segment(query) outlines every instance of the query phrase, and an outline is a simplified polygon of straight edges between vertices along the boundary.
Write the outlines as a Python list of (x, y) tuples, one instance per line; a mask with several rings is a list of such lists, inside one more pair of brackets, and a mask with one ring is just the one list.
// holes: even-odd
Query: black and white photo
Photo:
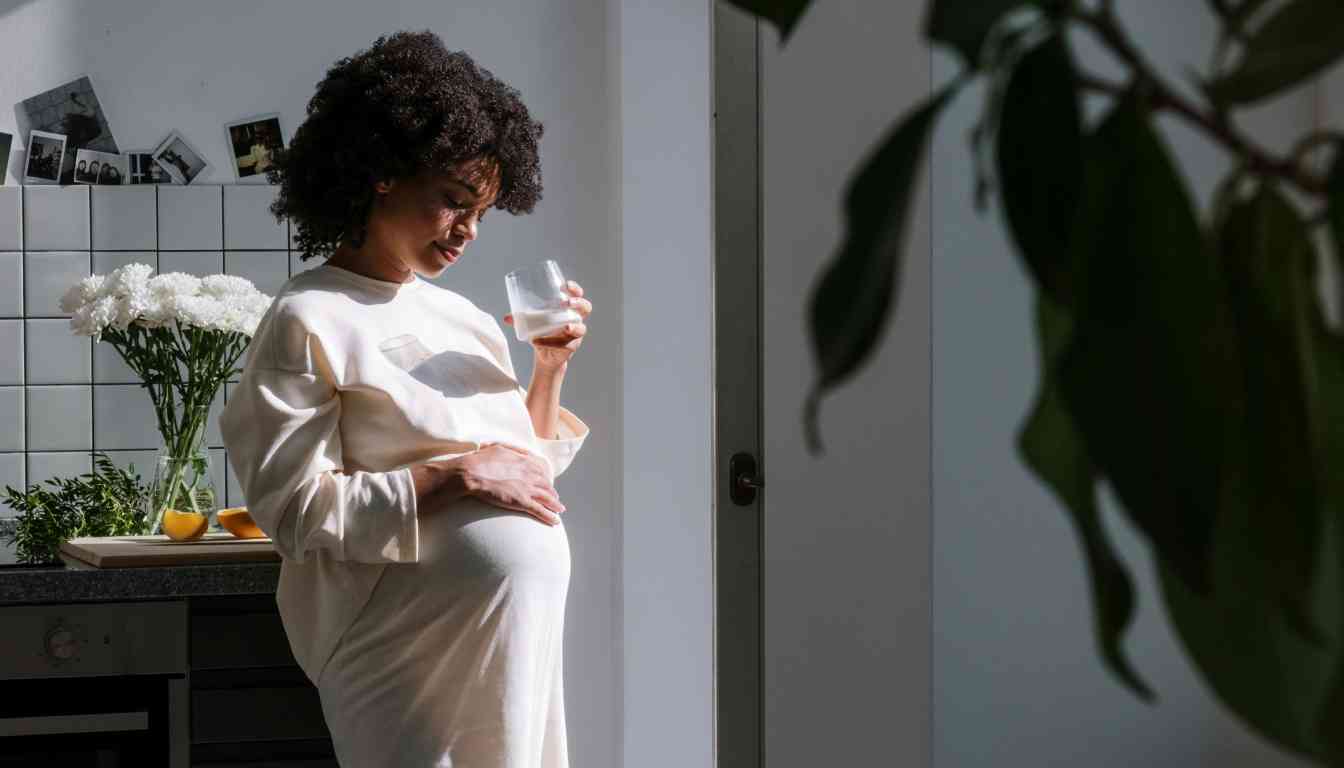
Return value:
[(10, 160), (13, 135), (8, 133), (0, 132), (0, 164), (0, 185), (4, 185), (7, 180), (7, 172)]
[(111, 153), (120, 152), (89, 76), (85, 75), (22, 101), (22, 106), (33, 130), (66, 136), (65, 152), (58, 180), (60, 184), (73, 184), (76, 159), (74, 150), (85, 149)]
[(203, 154), (193, 147), (176, 131), (172, 131), (158, 146), (152, 153), (153, 160), (164, 169), (177, 184), (190, 184), (210, 167)]
[(226, 124), (226, 136), (231, 152), (233, 169), (236, 177), (239, 181), (267, 182), (266, 171), (273, 165), (275, 151), (284, 147), (285, 143), (279, 112), (251, 117)]
[(31, 182), (55, 184), (59, 183), (62, 165), (65, 155), (67, 139), (65, 135), (38, 130), (30, 131), (24, 181)]
[(129, 173), (128, 158), (119, 154), (99, 152), (85, 149), (76, 150), (74, 182), (86, 184), (117, 185), (124, 184)]
[(174, 182), (165, 170), (153, 160), (152, 151), (148, 149), (134, 149), (125, 153), (128, 163), (127, 184), (170, 184)]

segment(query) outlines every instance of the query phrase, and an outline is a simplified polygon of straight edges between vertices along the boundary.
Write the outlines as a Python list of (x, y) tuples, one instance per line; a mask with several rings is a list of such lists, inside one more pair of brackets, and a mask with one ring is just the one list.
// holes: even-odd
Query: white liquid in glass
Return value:
[(564, 308), (554, 308), (556, 309), (526, 310), (515, 314), (513, 320), (520, 340), (529, 341), (538, 336), (545, 336), (557, 331), (566, 324), (582, 321), (579, 315), (575, 310)]

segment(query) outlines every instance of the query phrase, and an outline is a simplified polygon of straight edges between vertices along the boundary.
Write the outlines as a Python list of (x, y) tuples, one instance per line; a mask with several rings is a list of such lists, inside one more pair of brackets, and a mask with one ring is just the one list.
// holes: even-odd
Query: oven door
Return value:
[(69, 766), (73, 768), (128, 768), (135, 766), (168, 768), (170, 677), (166, 676), (115, 676), (111, 677), (0, 681), (0, 767), (37, 766)]

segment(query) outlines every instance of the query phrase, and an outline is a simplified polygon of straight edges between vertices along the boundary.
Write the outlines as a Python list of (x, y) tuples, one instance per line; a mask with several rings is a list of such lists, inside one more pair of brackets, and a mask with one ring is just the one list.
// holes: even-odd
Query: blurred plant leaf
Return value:
[(1310, 593), (1314, 582), (1319, 534), (1326, 503), (1324, 478), (1329, 466), (1325, 454), (1325, 416), (1318, 384), (1318, 333), (1324, 323), (1315, 294), (1317, 256), (1304, 222), (1275, 186), (1265, 181), (1249, 201), (1232, 201), (1214, 238), (1238, 347), (1236, 380), (1228, 380), (1217, 393), (1227, 399), (1230, 430), (1241, 430), (1227, 435), (1225, 505), (1246, 505), (1255, 562), (1242, 563), (1240, 567), (1261, 575), (1257, 582), (1282, 611), (1284, 620), (1306, 640), (1324, 642), (1310, 614)]
[(1036, 300), (1036, 327), (1041, 371), (1038, 398), (1031, 414), (1018, 436), (1018, 449), (1028, 467), (1051, 488), (1069, 511), (1082, 545), (1090, 581), (1095, 636), (1101, 656), (1113, 674), (1144, 700), (1152, 701), (1154, 694), (1133, 668), (1124, 654), (1121, 640), (1134, 612), (1135, 592), (1127, 570), (1110, 543), (1096, 501), (1096, 475), (1085, 448), (1059, 394), (1055, 364), (1070, 335), (1070, 320), (1064, 309), (1043, 293), (1038, 293)]
[(1227, 334), (1213, 324), (1217, 300), (1216, 277), (1190, 200), (1178, 172), (1132, 93), (1119, 100), (1084, 144), (1084, 193), (1071, 244), (1080, 264), (1073, 314), (1075, 333), (1060, 362), (1061, 392), (1094, 464), (1109, 481), (1129, 518), (1144, 532), (1157, 553), (1198, 593), (1206, 591), (1210, 531), (1217, 503), (1224, 414), (1217, 399), (1208, 395), (1220, 385)]
[(1208, 93), (1215, 102), (1222, 104), (1249, 104), (1277, 93), (1323, 70), (1344, 55), (1344, 3), (1339, 0), (1292, 0), (1276, 11), (1249, 36), (1241, 59), (1233, 70), (1209, 86)]
[(1264, 4), (1266, 0), (1215, 0), (1206, 0), (1212, 12), (1227, 24), (1228, 32), (1238, 38), (1244, 34), (1243, 26)]
[(1165, 563), (1157, 562), (1160, 588), (1167, 613), (1188, 656), (1219, 700), (1258, 733), (1285, 747), (1313, 757), (1322, 757), (1321, 740), (1315, 730), (1325, 694), (1326, 683), (1334, 668), (1333, 654), (1302, 639), (1282, 621), (1281, 614), (1255, 585), (1235, 576), (1237, 566), (1251, 556), (1250, 531), (1244, 518), (1239, 521), (1225, 518), (1219, 522), (1224, 532), (1214, 553), (1220, 578), (1208, 596), (1195, 594)]
[(781, 46), (788, 42), (799, 21), (809, 6), (811, 0), (724, 0), (729, 4), (754, 15), (763, 18), (774, 25), (779, 32)]
[(845, 197), (845, 241), (813, 291), (809, 304), (810, 335), (819, 375), (808, 396), (805, 411), (805, 430), (811, 451), (821, 451), (818, 423), (819, 397), (853, 373), (873, 350), (886, 324), (895, 296), (899, 295), (904, 237), (916, 180), (924, 160), (926, 141), (939, 113), (960, 85), (959, 79), (943, 87), (919, 108), (909, 113), (869, 159), (849, 184)]
[(1331, 237), (1333, 257), (1341, 275), (1344, 275), (1344, 142), (1336, 142), (1331, 166), (1327, 179), (1327, 222)]
[(1071, 301), (1069, 237), (1082, 184), (1082, 128), (1072, 60), (1064, 37), (1056, 33), (1021, 58), (1009, 79), (999, 119), (996, 152), (1001, 204), (1017, 249), (1035, 280), (1052, 299), (1068, 307)]
[(977, 69), (983, 65), (981, 58), (984, 43), (994, 25), (1009, 12), (1024, 6), (1045, 4), (1045, 0), (931, 0), (927, 8), (924, 24), (924, 35), (930, 40), (948, 45), (958, 52), (969, 70)]

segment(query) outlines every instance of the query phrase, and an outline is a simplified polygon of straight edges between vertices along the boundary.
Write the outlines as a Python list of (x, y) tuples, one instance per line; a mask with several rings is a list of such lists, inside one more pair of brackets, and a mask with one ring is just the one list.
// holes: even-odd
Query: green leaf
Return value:
[(1103, 526), (1096, 500), (1096, 475), (1085, 448), (1060, 396), (1055, 364), (1070, 335), (1070, 320), (1064, 310), (1043, 293), (1039, 293), (1036, 302), (1036, 328), (1040, 353), (1040, 389), (1035, 407), (1018, 436), (1018, 450), (1034, 473), (1053, 490), (1069, 512), (1082, 545), (1090, 579), (1095, 637), (1103, 659), (1113, 674), (1144, 700), (1153, 700), (1154, 694), (1133, 668), (1123, 652), (1123, 635), (1133, 616), (1135, 601), (1134, 589), (1127, 570), (1113, 548)]
[(1317, 256), (1304, 222), (1275, 186), (1265, 182), (1250, 201), (1231, 203), (1216, 238), (1220, 269), (1224, 277), (1232, 326), (1237, 338), (1239, 375), (1219, 390), (1228, 404), (1229, 427), (1241, 432), (1227, 436), (1224, 504), (1247, 506), (1254, 561), (1240, 565), (1259, 573), (1258, 585), (1284, 612), (1283, 618), (1306, 639), (1321, 641), (1310, 612), (1310, 595), (1315, 575), (1319, 532), (1326, 505), (1324, 479), (1329, 470), (1325, 445), (1323, 405), (1318, 387), (1318, 328), (1323, 321), (1316, 297), (1315, 269)]
[[(1159, 582), (1167, 613), (1190, 659), (1220, 701), (1262, 736), (1304, 755), (1321, 757), (1321, 741), (1314, 731), (1323, 700), (1325, 684), (1335, 664), (1330, 653), (1304, 640), (1279, 619), (1280, 613), (1261, 593), (1243, 580), (1221, 578), (1208, 596), (1194, 593), (1168, 566), (1158, 562)], [(1221, 574), (1234, 574), (1237, 564), (1250, 557), (1248, 528), (1229, 525), (1216, 554)]]
[(1227, 104), (1249, 104), (1279, 92), (1323, 70), (1344, 55), (1344, 0), (1292, 0), (1270, 16), (1248, 39), (1244, 53), (1234, 70), (1209, 86), (1209, 95), (1215, 102)]
[(787, 43), (798, 22), (806, 10), (811, 0), (724, 0), (729, 4), (774, 24), (780, 35), (782, 44)]
[(1121, 99), (1084, 143), (1084, 195), (1071, 246), (1081, 263), (1074, 305), (1075, 333), (1060, 362), (1060, 383), (1065, 402), (1097, 468), (1110, 483), (1128, 516), (1144, 532), (1159, 556), (1197, 591), (1206, 591), (1210, 532), (1218, 499), (1224, 412), (1213, 396), (1224, 377), (1227, 334), (1216, 322), (1217, 281), (1189, 196), (1166, 149), (1131, 95)]
[(806, 403), (805, 428), (812, 451), (820, 451), (817, 419), (820, 396), (849, 376), (866, 360), (879, 339), (899, 289), (904, 238), (915, 181), (922, 166), (927, 138), (938, 115), (960, 85), (960, 80), (948, 84), (917, 109), (907, 115), (848, 185), (844, 205), (846, 222), (844, 242), (812, 293), (809, 304), (810, 337), (820, 372)]
[(1082, 135), (1080, 111), (1073, 81), (1074, 67), (1065, 39), (1056, 33), (1022, 58), (1009, 79), (999, 119), (996, 156), (1002, 207), (1019, 253), (1035, 280), (1051, 298), (1068, 308), (1071, 294), (1069, 238), (1082, 186)]
[(990, 31), (1006, 14), (1020, 7), (1043, 4), (1042, 0), (930, 0), (925, 16), (924, 31), (926, 38), (952, 47), (961, 55), (968, 69), (977, 69), (985, 63), (981, 60), (982, 49)]

